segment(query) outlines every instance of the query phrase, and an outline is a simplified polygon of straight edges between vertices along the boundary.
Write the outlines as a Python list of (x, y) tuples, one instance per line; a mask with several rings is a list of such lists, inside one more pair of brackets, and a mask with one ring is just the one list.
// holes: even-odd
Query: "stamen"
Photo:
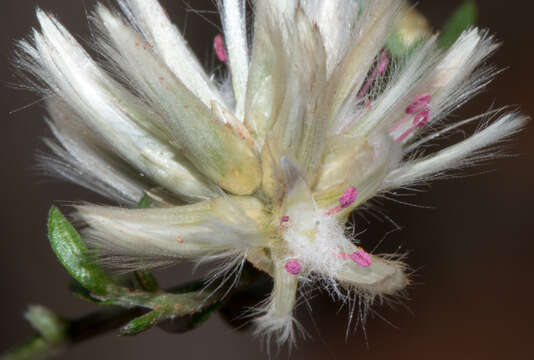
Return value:
[(290, 218), (289, 216), (282, 216), (280, 220), (282, 223), (287, 222), (291, 219)]
[(386, 50), (382, 50), (381, 57), (381, 61), (379, 65), (379, 75), (383, 75), (386, 71), (390, 61)]
[(339, 199), (339, 205), (327, 211), (326, 214), (328, 216), (335, 214), (348, 207), (354, 203), (357, 198), (358, 194), (357, 190), (355, 187), (351, 186), (351, 187), (347, 188), (344, 193)]
[(301, 266), (298, 260), (293, 260), (295, 259), (288, 261), (285, 266), (285, 269), (289, 274), (294, 275), (299, 275), (302, 270)]
[(430, 109), (426, 109), (421, 112), (417, 114), (413, 121), (413, 126), (411, 127), (407, 130), (398, 138), (396, 140), (397, 143), (404, 141), (412, 132), (419, 128), (423, 127), (429, 122), (430, 118)]
[(184, 242), (183, 238), (178, 236), (176, 239), (179, 244), (180, 242), (180, 244)]
[(215, 36), (214, 41), (214, 47), (216, 54), (217, 58), (222, 62), (228, 63), (228, 56), (223, 37), (221, 34), (219, 34)]
[(390, 61), (386, 50), (382, 50), (380, 57), (380, 62), (358, 94), (358, 99), (362, 99), (368, 92), (371, 86), (374, 82), (378, 76), (382, 76), (386, 71)]
[(431, 95), (426, 93), (425, 93), (416, 98), (416, 100), (411, 103), (406, 109), (405, 111), (407, 114), (414, 115), (427, 108), (431, 100)]
[(413, 123), (415, 127), (420, 128), (424, 127), (429, 121), (430, 119), (430, 111), (428, 108), (417, 114), (417, 115), (414, 119)]
[(390, 133), (396, 132), (398, 130), (409, 120), (411, 116), (410, 115), (406, 115), (391, 128)]
[(356, 188), (352, 186), (345, 190), (344, 195), (339, 198), (340, 207), (341, 206), (342, 208), (346, 208), (350, 206), (357, 199), (358, 193)]
[(337, 258), (343, 259), (347, 259), (349, 256), (344, 252), (340, 252), (337, 256), (339, 257)]
[(361, 248), (360, 249), (350, 255), (350, 257), (354, 262), (363, 267), (367, 267), (371, 266), (372, 263), (371, 256)]
[(425, 126), (429, 122), (430, 118), (430, 110), (428, 106), (431, 100), (431, 95), (426, 93), (421, 95), (407, 107), (405, 111), (407, 115), (401, 120), (392, 128), (391, 132), (394, 132), (400, 128), (408, 119), (410, 115), (415, 115), (412, 126), (399, 136), (395, 141), (398, 143), (404, 141), (411, 133), (417, 129)]

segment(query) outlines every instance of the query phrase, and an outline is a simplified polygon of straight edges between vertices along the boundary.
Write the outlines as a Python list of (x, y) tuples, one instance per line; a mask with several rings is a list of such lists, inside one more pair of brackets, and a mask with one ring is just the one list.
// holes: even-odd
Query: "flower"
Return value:
[(134, 270), (159, 267), (187, 260), (227, 260), (215, 270), (220, 274), (240, 268), (245, 260), (274, 277), (274, 287), (270, 298), (257, 311), (258, 331), (281, 342), (292, 341), (295, 325), (293, 314), (300, 285), (321, 284), (345, 302), (358, 296), (364, 306), (403, 290), (410, 281), (400, 257), (371, 254), (345, 234), (346, 216), (375, 196), (395, 189), (417, 185), (455, 169), (492, 157), (489, 147), (521, 129), (527, 118), (515, 113), (505, 114), (461, 142), (427, 155), (422, 146), (481, 116), (446, 125), (447, 116), (487, 84), (495, 70), (480, 66), (497, 47), (493, 37), (475, 27), (466, 31), (446, 50), (439, 49), (431, 33), (414, 42), (415, 29), (408, 32), (414, 47), (404, 60), (393, 62), (385, 46), (394, 25), (406, 10), (403, 0), (257, 0), (252, 43), (248, 42), (244, 0), (222, 0), (219, 5), (225, 34), (214, 39), (215, 54), (228, 68), (228, 78), (220, 81), (207, 74), (156, 0), (118, 0), (123, 16), (99, 4), (90, 19), (97, 30), (93, 45), (104, 59), (94, 60), (55, 18), (40, 10), (36, 11), (42, 29), (34, 31), (32, 41), (20, 41), (19, 64), (33, 76), (33, 83), (46, 95), (50, 127), (57, 140), (45, 140), (55, 156), (44, 158), (48, 170), (126, 205), (134, 206), (146, 193), (154, 204), (148, 209), (84, 205), (76, 206), (76, 218), (87, 225), (82, 232), (86, 243), (102, 251), (103, 260), (116, 267)]

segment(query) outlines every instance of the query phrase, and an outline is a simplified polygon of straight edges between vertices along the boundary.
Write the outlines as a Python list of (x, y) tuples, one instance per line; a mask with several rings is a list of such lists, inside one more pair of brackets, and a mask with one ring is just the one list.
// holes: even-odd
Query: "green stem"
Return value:
[[(194, 329), (206, 320), (210, 314), (233, 301), (234, 297), (238, 300), (245, 292), (249, 296), (250, 289), (256, 288), (255, 284), (264, 285), (265, 275), (248, 266), (244, 270), (239, 283), (224, 300), (220, 300), (221, 292), (212, 296), (209, 301), (203, 301), (201, 307), (198, 306), (200, 296), (205, 296), (210, 293), (209, 288), (205, 290), (205, 283), (201, 281), (190, 282), (170, 289), (166, 292), (160, 291), (150, 294), (137, 290), (131, 290), (129, 294), (123, 294), (112, 301), (127, 307), (110, 306), (101, 310), (73, 320), (62, 320), (62, 329), (60, 335), (57, 339), (50, 340), (41, 335), (36, 335), (27, 342), (15, 348), (0, 356), (0, 360), (38, 360), (51, 358), (79, 343), (99, 336), (113, 330), (122, 329), (124, 335), (133, 335), (137, 334), (136, 330), (127, 327), (144, 317), (150, 321), (150, 314), (157, 312), (163, 322), (155, 321), (152, 325), (157, 325), (169, 332), (179, 333)], [(141, 331), (149, 328), (140, 326)], [(124, 329), (132, 331), (125, 334)], [(206, 292), (199, 293), (202, 288)]]
[(46, 359), (54, 357), (69, 347), (84, 341), (101, 335), (112, 330), (119, 328), (135, 318), (144, 314), (146, 310), (139, 308), (127, 309), (116, 307), (112, 307), (69, 321), (61, 339), (54, 341), (49, 341), (40, 335), (36, 335), (27, 342), (9, 351), (0, 357), (0, 360), (29, 360)]

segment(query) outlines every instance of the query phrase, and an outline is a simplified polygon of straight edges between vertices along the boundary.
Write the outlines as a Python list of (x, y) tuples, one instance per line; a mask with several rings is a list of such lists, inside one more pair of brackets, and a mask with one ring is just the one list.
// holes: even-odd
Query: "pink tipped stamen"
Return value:
[(357, 98), (362, 99), (369, 91), (372, 85), (377, 78), (378, 77), (383, 75), (386, 71), (389, 65), (390, 61), (386, 50), (382, 50), (380, 57), (380, 62), (366, 82), (358, 94)]
[(410, 127), (395, 140), (398, 143), (402, 142), (416, 130), (425, 126), (429, 122), (430, 118), (430, 110), (428, 106), (431, 100), (431, 94), (422, 94), (413, 102), (407, 107), (405, 111), (407, 115), (392, 128), (390, 132), (394, 132), (404, 125), (411, 115), (415, 115), (413, 122), (413, 126)]
[(327, 211), (326, 214), (328, 216), (338, 213), (344, 209), (350, 207), (356, 200), (358, 196), (358, 193), (356, 188), (352, 186), (348, 188), (347, 188), (344, 193), (339, 199), (339, 205)]
[(407, 107), (405, 111), (407, 114), (414, 115), (418, 113), (427, 108), (431, 100), (431, 95), (427, 94), (422, 94), (414, 101)]
[(366, 252), (362, 249), (360, 249), (350, 255), (350, 258), (357, 264), (363, 267), (367, 267), (371, 266), (372, 262), (371, 255)]
[(285, 269), (289, 274), (293, 275), (297, 275), (301, 273), (302, 269), (302, 268), (298, 260), (291, 260), (287, 262), (285, 266)]
[(383, 75), (386, 71), (389, 65), (390, 61), (386, 50), (382, 50), (381, 55), (381, 59), (378, 68), (378, 75)]
[(411, 127), (407, 130), (400, 136), (396, 139), (396, 143), (402, 142), (417, 129), (424, 127), (429, 121), (430, 119), (430, 109), (426, 109), (421, 112), (417, 114), (413, 121), (413, 126)]
[(405, 125), (408, 120), (409, 122), (409, 118), (410, 120), (411, 115), (406, 115), (392, 127), (390, 131), (391, 133), (395, 132), (400, 129), (403, 125)]
[(337, 206), (333, 208), (332, 208), (327, 211), (326, 211), (325, 215), (330, 216), (338, 213), (342, 210), (341, 206)]
[(282, 223), (289, 222), (290, 218), (289, 216), (282, 216), (280, 220)]
[(344, 252), (340, 252), (337, 256), (338, 256), (338, 258), (346, 260), (344, 259), (346, 259), (350, 256), (348, 255)]
[(352, 186), (345, 190), (344, 194), (339, 198), (339, 203), (342, 208), (346, 208), (353, 204), (357, 198), (358, 194), (357, 189)]
[(425, 126), (428, 123), (430, 119), (430, 110), (428, 109), (426, 109), (419, 113), (418, 113), (414, 119), (413, 124), (416, 128), (421, 128)]
[(228, 56), (224, 40), (222, 35), (220, 34), (219, 34), (215, 36), (214, 41), (214, 47), (217, 58), (222, 62), (228, 63)]

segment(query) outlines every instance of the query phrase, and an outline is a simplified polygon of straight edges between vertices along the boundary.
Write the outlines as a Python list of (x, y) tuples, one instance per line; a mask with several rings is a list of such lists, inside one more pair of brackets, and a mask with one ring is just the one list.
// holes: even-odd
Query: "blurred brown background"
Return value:
[[(299, 342), (299, 348), (290, 355), (282, 354), (281, 358), (304, 359), (495, 359), (532, 359), (534, 330), (533, 281), (534, 277), (532, 217), (534, 213), (534, 141), (532, 124), (508, 146), (517, 157), (495, 161), (470, 173), (494, 170), (480, 175), (438, 182), (415, 196), (402, 199), (427, 208), (416, 208), (384, 201), (383, 208), (403, 229), (387, 236), (383, 249), (401, 247), (412, 251), (408, 262), (417, 270), (417, 282), (405, 303), (408, 308), (375, 307), (380, 316), (368, 321), (365, 337), (360, 329), (345, 340), (347, 313), (325, 296), (318, 296), (312, 301), (313, 321), (305, 308), (300, 308), (299, 317), (310, 331), (314, 339)], [(66, 287), (69, 277), (51, 252), (45, 234), (45, 221), (49, 205), (63, 201), (82, 200), (103, 201), (88, 192), (69, 184), (44, 180), (35, 173), (35, 152), (43, 148), (40, 139), (46, 131), (43, 121), (43, 107), (38, 104), (10, 113), (37, 100), (33, 94), (9, 88), (9, 84), (17, 81), (8, 65), (12, 55), (14, 40), (24, 37), (36, 23), (33, 12), (36, 4), (55, 13), (74, 34), (87, 36), (86, 13), (92, 8), (93, 0), (3, 0), (0, 9), (0, 115), (2, 119), (0, 149), (0, 200), (0, 353), (33, 333), (21, 317), (28, 304), (40, 303), (66, 316), (75, 316), (91, 311), (94, 307), (72, 297)], [(489, 28), (505, 44), (491, 61), (506, 69), (487, 90), (455, 115), (460, 118), (487, 110), (493, 103), (497, 105), (516, 104), (525, 114), (534, 115), (534, 57), (532, 19), (534, 7), (529, 0), (480, 0), (480, 25)], [(206, 325), (186, 335), (169, 335), (157, 329), (135, 338), (121, 338), (115, 333), (81, 344), (60, 359), (211, 359), (266, 359), (258, 341), (248, 332), (236, 332), (216, 315)], [(182, 0), (164, 0), (164, 5), (182, 29), (187, 22), (187, 35), (201, 59), (208, 64), (212, 61), (211, 42), (217, 29), (192, 12), (186, 12)], [(460, 1), (420, 0), (419, 7), (438, 29)], [(367, 246), (372, 246), (393, 226), (370, 218), (369, 231), (362, 236)], [(192, 7), (202, 10), (214, 10), (211, 0), (188, 0)], [(167, 283), (180, 282), (180, 273), (171, 269), (164, 273)], [(213, 14), (205, 13), (211, 20), (216, 20)], [(361, 220), (360, 230), (368, 226)]]

